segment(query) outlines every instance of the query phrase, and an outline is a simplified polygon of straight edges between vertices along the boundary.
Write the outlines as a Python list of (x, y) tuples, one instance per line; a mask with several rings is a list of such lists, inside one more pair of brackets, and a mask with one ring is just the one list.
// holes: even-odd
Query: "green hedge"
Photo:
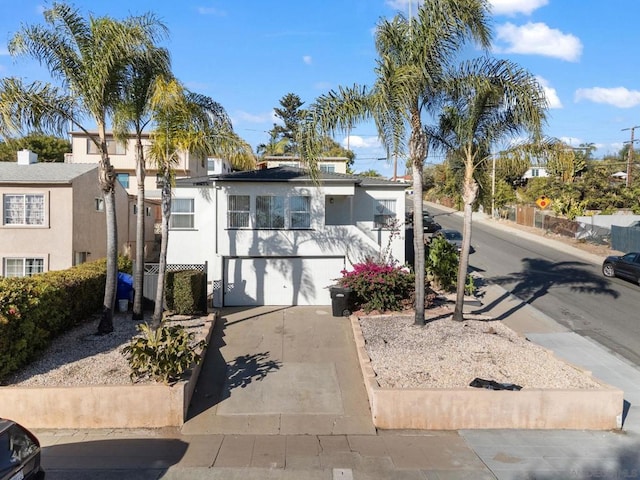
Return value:
[(189, 315), (206, 311), (206, 278), (204, 273), (193, 270), (181, 270), (183, 271), (167, 272), (165, 294), (166, 304), (168, 309), (178, 314)]
[[(0, 277), (0, 379), (18, 370), (36, 358), (49, 344), (50, 340), (89, 319), (95, 313), (102, 309), (106, 276), (106, 260), (102, 259), (65, 270), (48, 272), (30, 277), (10, 278)], [(131, 272), (131, 261), (123, 256), (119, 261), (119, 270)]]

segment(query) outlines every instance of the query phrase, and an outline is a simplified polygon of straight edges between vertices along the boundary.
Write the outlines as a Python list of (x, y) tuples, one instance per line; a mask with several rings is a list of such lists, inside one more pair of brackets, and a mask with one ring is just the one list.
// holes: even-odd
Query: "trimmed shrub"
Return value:
[(204, 287), (205, 277), (204, 273), (193, 270), (182, 270), (184, 271), (167, 272), (166, 277), (166, 287), (165, 298), (168, 309), (178, 314), (189, 315), (203, 311), (203, 305), (206, 305), (206, 298), (202, 299), (207, 295)]

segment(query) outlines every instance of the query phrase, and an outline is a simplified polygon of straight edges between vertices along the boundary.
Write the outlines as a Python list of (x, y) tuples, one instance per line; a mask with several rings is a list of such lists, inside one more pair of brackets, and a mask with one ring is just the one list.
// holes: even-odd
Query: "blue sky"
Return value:
[[(350, 0), (244, 0), (182, 0), (78, 1), (70, 2), (83, 12), (120, 18), (150, 12), (155, 13), (169, 28), (171, 37), (165, 42), (171, 53), (174, 73), (191, 90), (210, 96), (223, 105), (232, 118), (235, 130), (254, 147), (269, 140), (267, 132), (276, 120), (272, 111), (286, 93), (296, 93), (308, 106), (318, 96), (341, 85), (372, 84), (376, 54), (373, 33), (380, 18), (416, 9), (416, 0)], [(639, 0), (491, 0), (494, 38), (493, 56), (512, 60), (536, 75), (545, 87), (550, 107), (545, 134), (562, 139), (573, 146), (588, 142), (598, 145), (597, 155), (617, 152), (630, 137), (629, 128), (640, 124), (640, 78), (637, 67), (640, 8)], [(0, 0), (0, 76), (19, 76), (29, 80), (49, 80), (46, 72), (30, 59), (9, 57), (6, 48), (7, 40), (24, 24), (43, 23), (42, 10), (49, 4), (27, 0)], [(385, 160), (373, 126), (365, 123), (352, 130), (348, 145), (356, 154), (355, 171), (374, 169), (387, 176), (392, 175), (393, 166)], [(345, 135), (337, 135), (335, 140), (347, 146)]]

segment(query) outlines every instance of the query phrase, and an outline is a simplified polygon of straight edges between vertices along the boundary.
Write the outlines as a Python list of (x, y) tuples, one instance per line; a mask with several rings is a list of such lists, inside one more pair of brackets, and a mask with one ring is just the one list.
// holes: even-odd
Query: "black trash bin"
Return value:
[(332, 301), (332, 313), (334, 317), (345, 317), (351, 315), (352, 311), (352, 304), (351, 297), (352, 289), (350, 288), (335, 286), (329, 288)]

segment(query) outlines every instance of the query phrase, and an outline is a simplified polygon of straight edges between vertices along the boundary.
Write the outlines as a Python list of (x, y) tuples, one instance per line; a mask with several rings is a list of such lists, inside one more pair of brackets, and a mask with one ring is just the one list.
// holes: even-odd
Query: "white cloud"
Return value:
[(640, 105), (640, 91), (629, 90), (624, 87), (607, 88), (597, 87), (591, 88), (584, 88), (576, 90), (575, 97), (575, 101), (587, 100), (592, 102), (612, 105), (621, 108), (631, 108)]
[(551, 87), (548, 81), (541, 76), (536, 77), (538, 82), (543, 89), (546, 98), (548, 103), (549, 108), (554, 109), (558, 109), (563, 107), (563, 106), (557, 94), (556, 88)]
[(561, 136), (559, 139), (561, 141), (565, 144), (569, 146), (576, 146), (580, 145), (585, 142), (580, 138), (574, 137)]
[(271, 112), (259, 114), (253, 114), (248, 112), (242, 111), (236, 111), (233, 116), (235, 121), (236, 120), (249, 123), (262, 123), (272, 121), (274, 120), (274, 115), (273, 111)]
[(535, 10), (548, 4), (548, 0), (490, 0), (492, 13), (498, 15), (514, 15), (520, 13), (530, 15)]
[(506, 43), (507, 47), (497, 47), (496, 51), (502, 53), (535, 54), (558, 58), (569, 61), (577, 61), (581, 55), (583, 46), (579, 39), (573, 35), (564, 33), (556, 29), (552, 29), (543, 23), (534, 23), (530, 22), (522, 26), (517, 26), (511, 23), (499, 25), (496, 30), (498, 40)]
[(343, 147), (347, 148), (347, 145), (350, 149), (357, 148), (380, 148), (381, 145), (377, 137), (368, 137), (368, 138), (356, 135), (351, 135), (344, 138), (342, 142)]
[(303, 62), (308, 65), (311, 65), (312, 63), (312, 57), (310, 55), (307, 55), (303, 56)]

